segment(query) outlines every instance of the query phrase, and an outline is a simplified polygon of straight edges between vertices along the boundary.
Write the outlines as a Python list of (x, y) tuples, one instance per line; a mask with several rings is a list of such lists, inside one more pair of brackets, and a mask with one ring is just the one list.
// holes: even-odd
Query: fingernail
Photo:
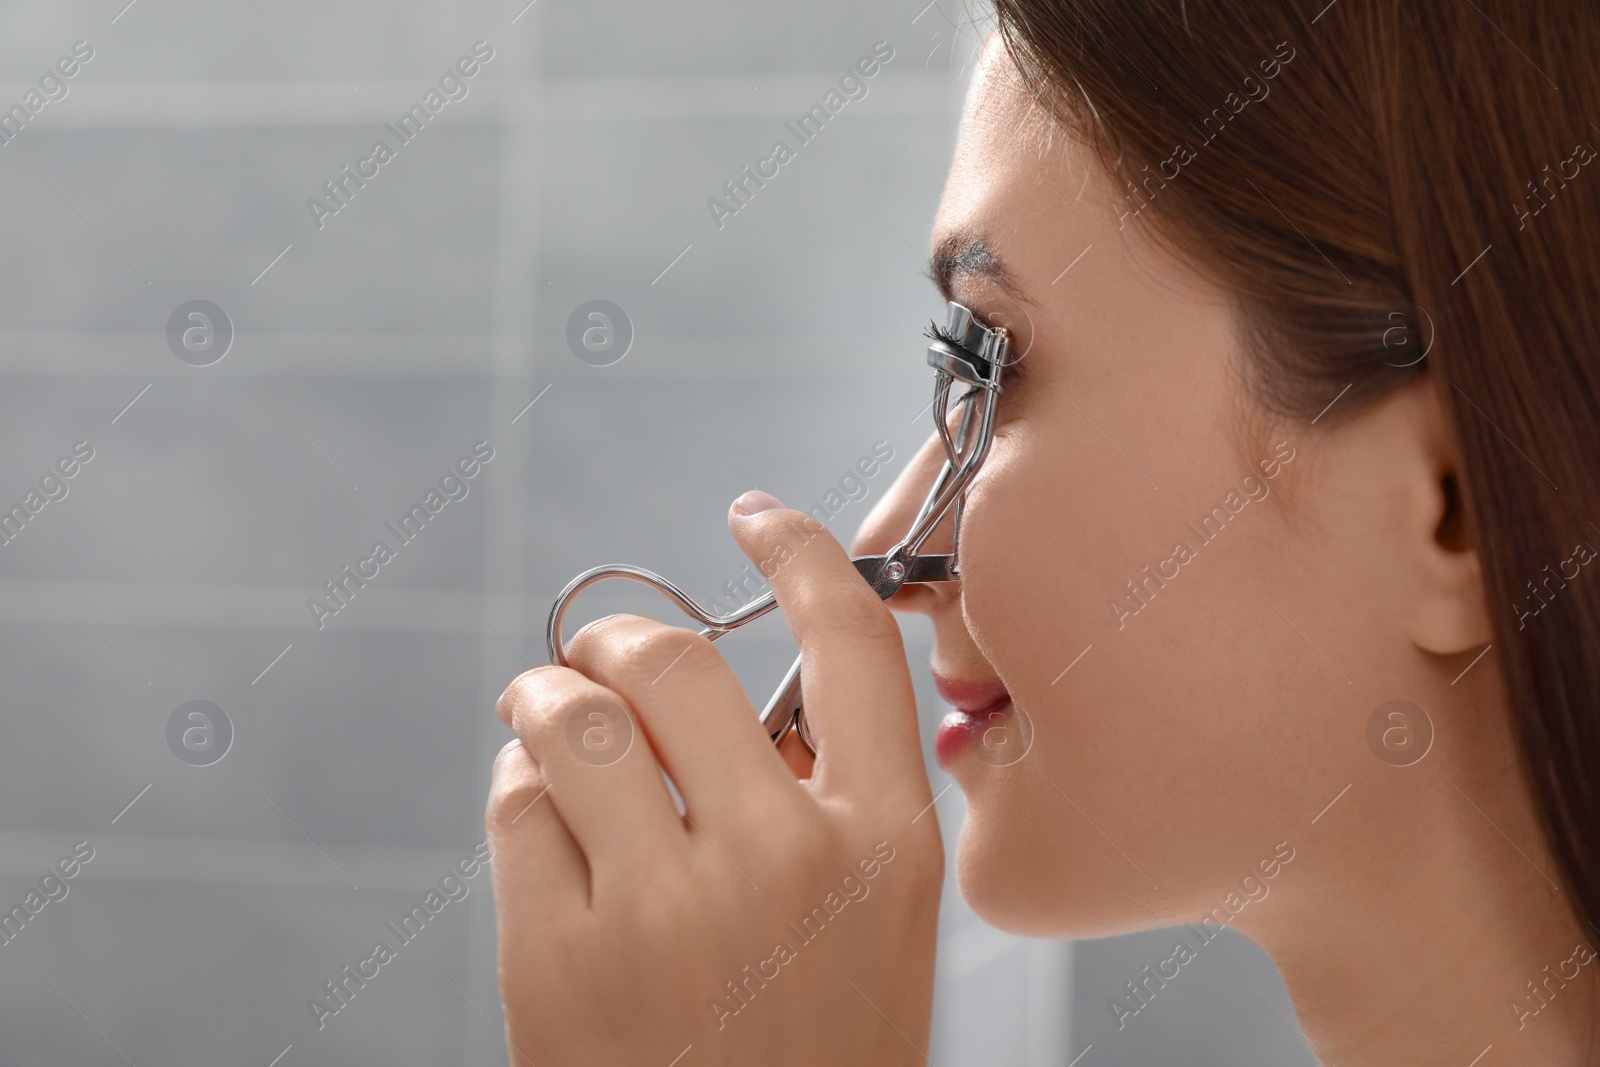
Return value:
[(732, 506), (733, 513), (743, 516), (748, 516), (764, 511), (783, 507), (782, 503), (775, 497), (761, 490), (752, 490), (745, 493), (735, 500)]

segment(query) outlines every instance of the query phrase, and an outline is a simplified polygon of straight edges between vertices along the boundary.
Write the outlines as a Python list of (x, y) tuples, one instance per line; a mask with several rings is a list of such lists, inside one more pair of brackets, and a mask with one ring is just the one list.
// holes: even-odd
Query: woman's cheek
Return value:
[(1059, 653), (1063, 634), (1083, 629), (1086, 621), (1072, 617), (1082, 601), (1072, 587), (1083, 579), (1083, 566), (1073, 542), (1076, 523), (1083, 521), (1082, 507), (1074, 501), (1070, 461), (1044, 436), (1037, 420), (1016, 420), (998, 432), (982, 472), (970, 492), (962, 523), (960, 553), (963, 575), (963, 604), (971, 637), (1014, 694), (1031, 681), (1030, 668)]
[(1027, 560), (1040, 532), (1031, 526), (1030, 508), (1018, 505), (1026, 498), (1024, 452), (1014, 434), (1003, 437), (998, 431), (981, 475), (969, 491), (961, 524), (959, 554), (962, 571), (962, 604), (970, 634), (991, 665), (1005, 677), (1004, 660), (1025, 658), (1028, 650), (1014, 646), (1020, 634), (1008, 614), (1024, 607), (1016, 601), (1026, 588), (1014, 563)]

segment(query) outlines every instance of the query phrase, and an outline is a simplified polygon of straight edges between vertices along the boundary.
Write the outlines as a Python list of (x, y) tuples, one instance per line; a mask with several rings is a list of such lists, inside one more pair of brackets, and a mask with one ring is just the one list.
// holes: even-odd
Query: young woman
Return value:
[[(1600, 174), (1589, 171), (1600, 139), (1600, 11), (1581, 3), (1001, 0), (998, 33), (981, 52), (934, 235), (934, 280), (986, 322), (1014, 324), (1024, 356), (1007, 374), (993, 449), (964, 510), (960, 584), (907, 587), (890, 606), (932, 616), (939, 688), (957, 709), (940, 730), (939, 756), (969, 798), (957, 852), (961, 892), (995, 926), (1026, 934), (1081, 938), (1191, 923), (1172, 955), (1122, 992), (1129, 1012), (1189, 961), (1204, 932), (1229, 924), (1273, 955), (1312, 1049), (1329, 1065), (1596, 1063), (1600, 916), (1600, 471)], [(833, 541), (800, 514), (755, 491), (733, 502), (729, 527), (753, 562), (785, 553), (771, 584), (805, 657), (806, 707), (819, 755), (774, 751), (715, 647), (687, 631), (631, 616), (603, 619), (572, 639), (572, 668), (536, 668), (513, 681), (496, 710), (517, 735), (497, 759), (489, 804), (508, 1048), (514, 1064), (917, 1064), (925, 1058), (942, 853), (898, 630)], [(884, 552), (907, 526), (943, 454), (931, 440), (867, 521), (853, 551)], [(567, 739), (598, 713), (634, 734), (622, 758), (595, 767)], [(1031, 739), (1022, 759), (985, 759), (988, 737)]]

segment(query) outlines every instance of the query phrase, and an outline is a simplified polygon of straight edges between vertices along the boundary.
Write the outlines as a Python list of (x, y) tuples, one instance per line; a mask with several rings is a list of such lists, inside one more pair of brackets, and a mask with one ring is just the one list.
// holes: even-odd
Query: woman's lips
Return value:
[(934, 680), (937, 689), (944, 701), (956, 707), (941, 722), (936, 732), (935, 753), (941, 766), (948, 768), (970, 748), (980, 744), (986, 731), (1002, 718), (1010, 705), (1010, 694), (998, 680), (984, 681), (951, 679), (934, 671)]
[(1010, 699), (1008, 691), (998, 679), (984, 680), (961, 680), (946, 676), (935, 670), (932, 675), (937, 690), (944, 701), (960, 711), (969, 712), (988, 710)]

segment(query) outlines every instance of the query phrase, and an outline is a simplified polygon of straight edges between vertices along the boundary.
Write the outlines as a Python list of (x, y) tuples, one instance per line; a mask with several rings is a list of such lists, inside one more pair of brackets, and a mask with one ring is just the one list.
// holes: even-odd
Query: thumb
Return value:
[(809, 516), (785, 507), (771, 495), (755, 490), (741, 496), (730, 509), (729, 524), (736, 541), (770, 584), (789, 629), (801, 648), (804, 713), (819, 754), (815, 774), (818, 790), (924, 805), (929, 787), (918, 738), (915, 702), (898, 625), (892, 613), (856, 570), (845, 550), (825, 527)]

